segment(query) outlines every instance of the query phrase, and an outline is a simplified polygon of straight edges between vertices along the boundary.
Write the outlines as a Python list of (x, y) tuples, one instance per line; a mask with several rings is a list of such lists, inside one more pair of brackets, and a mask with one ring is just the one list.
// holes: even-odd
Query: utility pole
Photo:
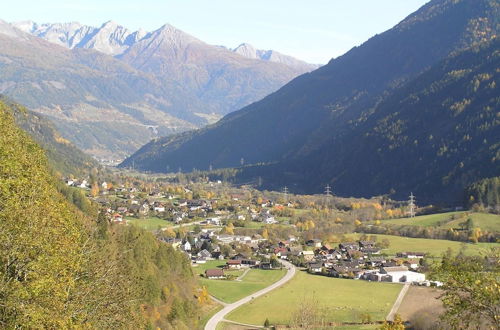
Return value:
[(287, 202), (288, 188), (285, 186), (283, 189), (284, 196), (285, 202), (285, 203)]
[(326, 199), (325, 203), (327, 206), (329, 201), (332, 194), (331, 187), (328, 183), (326, 187), (325, 186), (325, 191)]
[(415, 201), (415, 197), (411, 191), (411, 193), (409, 197), (409, 214), (410, 218), (414, 218), (415, 216), (415, 210), (416, 206)]
[(327, 196), (327, 197), (332, 195), (331, 188), (329, 184), (325, 187), (325, 193)]

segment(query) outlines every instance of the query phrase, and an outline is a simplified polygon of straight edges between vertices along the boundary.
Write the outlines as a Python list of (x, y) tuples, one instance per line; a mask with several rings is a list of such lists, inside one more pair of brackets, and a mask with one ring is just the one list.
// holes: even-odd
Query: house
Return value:
[(264, 262), (260, 264), (260, 268), (264, 270), (271, 270), (272, 268), (271, 263), (267, 262)]
[(266, 217), (263, 221), (263, 223), (268, 224), (276, 224), (280, 223), (272, 216), (268, 216), (270, 217)]
[(311, 239), (306, 242), (306, 245), (311, 247), (320, 248), (322, 245), (321, 240), (317, 239)]
[(339, 247), (342, 251), (353, 250), (359, 250), (359, 245), (358, 243), (350, 242), (339, 243)]
[(399, 252), (398, 254), (397, 252), (397, 257), (413, 259), (426, 257), (425, 256), (426, 254), (422, 252)]
[(208, 260), (212, 259), (212, 255), (208, 250), (204, 249), (202, 250), (197, 254), (199, 258), (200, 257), (206, 259), (204, 260)]
[(409, 259), (404, 261), (403, 264), (404, 265), (411, 269), (418, 269), (419, 265), (420, 265), (419, 262), (420, 259), (416, 258), (418, 259)]
[(196, 259), (195, 257), (194, 263), (199, 264), (205, 264), (207, 260), (203, 257), (197, 257)]
[(192, 247), (190, 243), (188, 242), (190, 241), (184, 241), (186, 242), (182, 244), (181, 247), (184, 251), (191, 251)]
[(246, 266), (253, 267), (258, 266), (260, 263), (260, 261), (258, 260), (244, 259), (240, 261), (243, 263), (241, 264)]
[(155, 206), (154, 209), (155, 212), (158, 212), (162, 213), (160, 212), (165, 212), (165, 207), (163, 206)]
[(226, 264), (226, 267), (229, 269), (241, 269), (242, 261), (240, 260), (228, 260)]
[(308, 269), (309, 272), (312, 273), (321, 273), (322, 271), (322, 263), (320, 262), (316, 262), (314, 263), (310, 263)]
[(207, 218), (206, 221), (207, 225), (211, 225), (220, 226), (222, 224), (221, 221), (220, 217), (214, 217), (212, 218)]
[(207, 269), (205, 272), (205, 277), (209, 279), (224, 279), (225, 277), (223, 269)]
[(303, 251), (300, 253), (304, 256), (304, 260), (309, 261), (313, 259), (314, 257), (314, 252), (312, 251)]

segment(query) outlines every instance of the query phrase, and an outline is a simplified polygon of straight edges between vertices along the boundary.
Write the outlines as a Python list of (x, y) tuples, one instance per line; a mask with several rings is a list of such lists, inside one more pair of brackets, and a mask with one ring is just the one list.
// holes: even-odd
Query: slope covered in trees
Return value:
[(97, 162), (91, 157), (85, 154), (70, 142), (62, 137), (51, 122), (42, 115), (32, 112), (20, 105), (13, 102), (7, 98), (0, 95), (0, 99), (12, 109), (16, 123), (36, 141), (44, 150), (50, 165), (51, 169), (63, 175), (86, 175), (94, 167), (98, 166)]
[[(488, 161), (474, 169), (471, 143), (480, 147), (479, 158), (483, 159), (495, 152), (493, 137), (498, 127), (495, 117), (497, 88), (495, 84), (497, 56), (491, 50), (477, 50), (458, 59), (457, 54), (472, 47), (493, 41), (498, 33), (499, 2), (487, 0), (433, 0), (389, 31), (376, 36), (314, 72), (301, 76), (266, 98), (226, 117), (212, 127), (152, 141), (121, 165), (164, 173), (168, 168), (189, 170), (240, 166), (242, 158), (245, 164), (268, 164), (245, 168), (240, 182), (262, 182), (265, 188), (291, 187), (298, 192), (321, 192), (326, 184), (333, 184), (335, 193), (360, 196), (388, 193), (395, 189), (397, 198), (406, 198), (411, 190), (425, 196), (425, 201), (440, 200), (455, 201), (465, 185), (494, 172), (495, 164)], [(456, 76), (442, 77), (446, 59), (460, 61), (447, 66), (458, 71)], [(441, 127), (448, 132), (429, 141), (432, 131)], [(455, 169), (462, 161), (470, 171), (462, 175)], [(481, 114), (487, 118), (473, 119), (473, 112), (491, 106)], [(467, 83), (478, 78), (478, 90), (470, 89)], [(462, 88), (459, 93), (446, 88), (454, 83), (453, 88)], [(479, 138), (484, 135), (491, 137), (484, 144)], [(460, 98), (461, 92), (468, 92), (467, 97)], [(436, 106), (447, 109), (437, 113)], [(474, 75), (487, 72), (483, 78)], [(479, 129), (478, 122), (488, 126)], [(455, 148), (467, 145), (467, 149), (450, 149)], [(460, 126), (452, 133), (452, 125)], [(416, 120), (420, 126), (413, 125), (411, 120)], [(453, 192), (451, 198), (442, 194)], [(416, 92), (421, 99), (413, 99)], [(435, 148), (442, 148), (438, 156)], [(442, 159), (451, 161), (446, 166)], [(435, 165), (432, 155), (438, 157)], [(469, 106), (471, 96), (475, 101)], [(475, 61), (476, 55), (482, 62)]]
[(101, 216), (97, 220), (88, 218), (57, 192), (55, 180), (49, 172), (44, 151), (25, 133), (15, 123), (12, 108), (0, 101), (0, 210), (0, 327), (8, 329), (17, 328), (141, 328), (148, 324), (169, 327), (191, 327), (194, 323), (196, 302), (193, 296), (195, 292), (194, 281), (187, 260), (179, 253), (160, 243), (150, 234), (133, 228), (109, 226), (107, 220)]

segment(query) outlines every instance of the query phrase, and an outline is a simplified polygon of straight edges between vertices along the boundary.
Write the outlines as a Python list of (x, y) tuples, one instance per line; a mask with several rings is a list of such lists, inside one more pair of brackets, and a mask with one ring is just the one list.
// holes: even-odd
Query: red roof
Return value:
[(221, 269), (207, 269), (205, 272), (206, 276), (209, 277), (219, 277), (224, 276), (224, 271)]
[(228, 260), (227, 263), (229, 265), (237, 265), (241, 264), (241, 260)]

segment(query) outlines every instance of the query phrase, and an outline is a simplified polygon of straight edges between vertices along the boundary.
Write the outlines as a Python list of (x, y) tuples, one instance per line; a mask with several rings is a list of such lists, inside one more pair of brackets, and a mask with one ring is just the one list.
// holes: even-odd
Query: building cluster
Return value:
[(333, 248), (328, 245), (319, 244), (311, 240), (308, 244), (316, 246), (312, 254), (304, 255), (304, 258), (307, 262), (308, 271), (311, 273), (343, 278), (362, 279), (372, 281), (393, 282), (406, 282), (417, 283), (425, 281), (425, 274), (418, 272), (420, 265), (420, 259), (424, 257), (425, 253), (415, 252), (401, 252), (395, 258), (380, 256), (380, 250), (376, 247), (374, 242), (368, 241), (348, 242), (340, 243), (337, 247)]

